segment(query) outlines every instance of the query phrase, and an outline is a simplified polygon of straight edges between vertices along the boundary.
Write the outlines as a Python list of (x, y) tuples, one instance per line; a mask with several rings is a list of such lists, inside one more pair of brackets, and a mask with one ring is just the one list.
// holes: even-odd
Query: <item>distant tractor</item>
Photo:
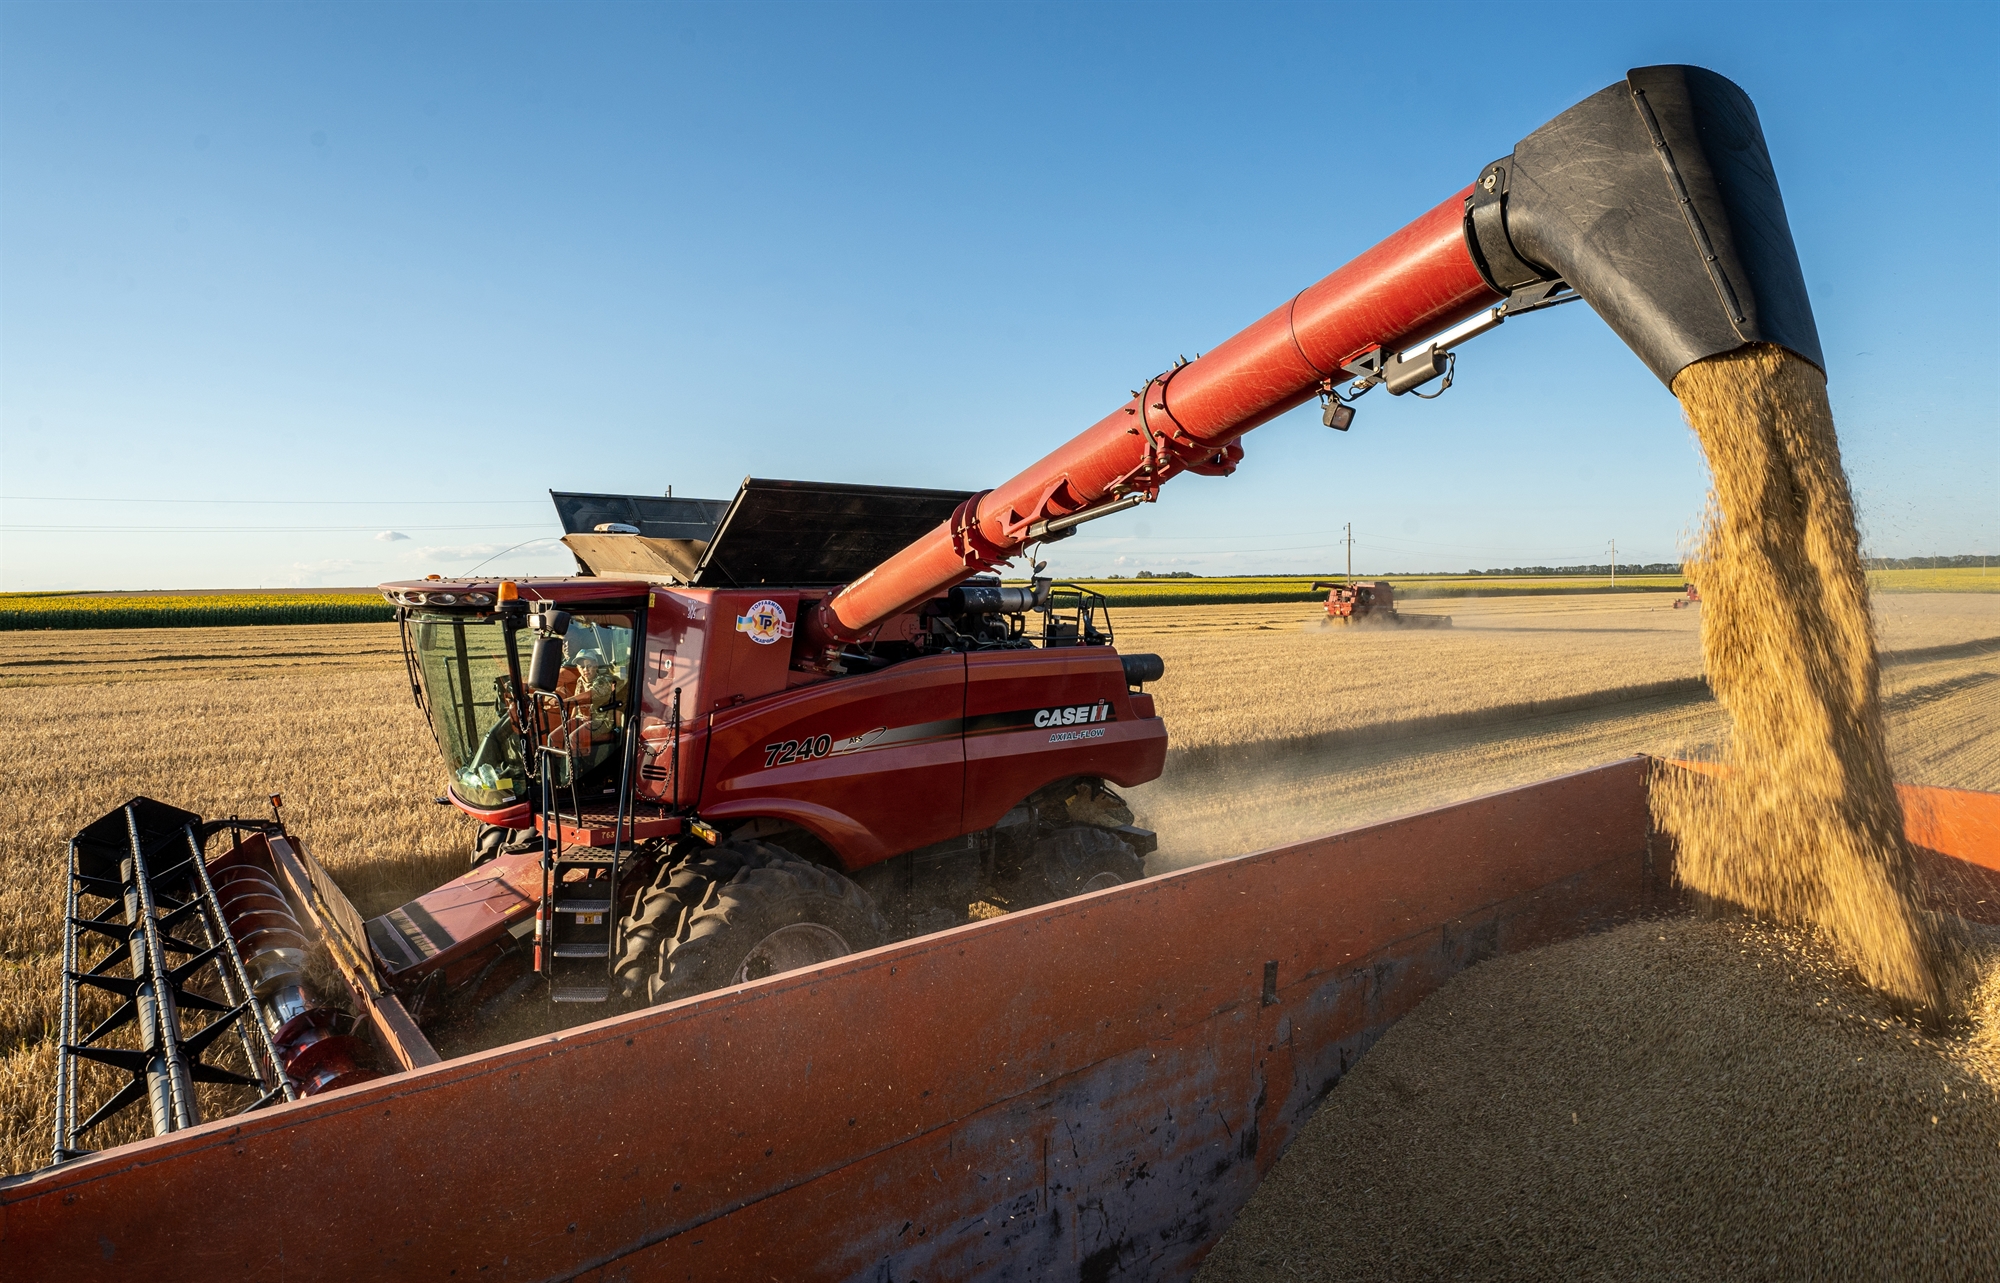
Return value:
[(1315, 581), (1311, 590), (1331, 589), (1325, 604), (1326, 624), (1395, 626), (1425, 628), (1451, 627), (1450, 616), (1432, 615), (1403, 615), (1395, 609), (1393, 587), (1389, 582)]
[(1676, 598), (1672, 603), (1672, 607), (1677, 610), (1682, 608), (1699, 606), (1701, 602), (1701, 596), (1697, 585), (1690, 582), (1686, 587), (1686, 593), (1684, 597)]

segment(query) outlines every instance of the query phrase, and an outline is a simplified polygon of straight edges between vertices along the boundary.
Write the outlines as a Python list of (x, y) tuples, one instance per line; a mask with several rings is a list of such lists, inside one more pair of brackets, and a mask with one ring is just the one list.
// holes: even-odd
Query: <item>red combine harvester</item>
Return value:
[(1311, 590), (1330, 589), (1325, 608), (1327, 623), (1345, 625), (1380, 625), (1425, 628), (1451, 627), (1450, 616), (1400, 614), (1395, 607), (1393, 586), (1387, 582), (1320, 581), (1311, 584)]
[[(1167, 735), (1142, 684), (1162, 675), (1157, 656), (1118, 654), (1101, 597), (1042, 578), (1017, 588), (976, 572), (1000, 553), (960, 561), (959, 581), (850, 627), (832, 612), (844, 585), (866, 583), (882, 561), (939, 526), (955, 529), (978, 498), (970, 493), (748, 479), (732, 501), (566, 493), (554, 495), (580, 575), (547, 581), (427, 580), (383, 587), (400, 609), (414, 694), (430, 719), (451, 774), (449, 800), (480, 822), (473, 873), (367, 925), (376, 965), (399, 991), (423, 986), (457, 1008), (491, 999), (493, 985), (546, 975), (555, 1001), (683, 997), (998, 912), (1137, 879), (1154, 844), (1113, 789), (1158, 777)], [(1038, 515), (1007, 549), (1065, 534), (1085, 513)], [(533, 921), (531, 942), (516, 943), (513, 929)], [(533, 970), (508, 976), (510, 958)]]
[[(1177, 361), (1099, 422), (1001, 486), (975, 493), (748, 480), (731, 501), (556, 494), (579, 575), (552, 580), (436, 579), (383, 586), (399, 608), (412, 686), (447, 760), (450, 801), (480, 823), (468, 874), (366, 924), (282, 824), (234, 822), (236, 843), (211, 857), (220, 824), (137, 798), (72, 841), (54, 1167), (0, 1184), (0, 1255), (20, 1277), (124, 1278), (139, 1270), (259, 1277), (1185, 1277), (1320, 1099), (1386, 1026), (1463, 965), (1575, 933), (1658, 900), (1672, 855), (1647, 829), (1645, 763), (1629, 762), (1393, 823), (1140, 880), (1151, 843), (1116, 792), (1161, 774), (1167, 732), (1143, 686), (1162, 675), (1157, 658), (1118, 653), (1102, 600), (1033, 571), (1028, 587), (1005, 586), (993, 572), (1090, 521), (1151, 500), (1177, 474), (1228, 475), (1250, 429), (1318, 398), (1327, 427), (1347, 431), (1360, 395), (1449, 385), (1458, 345), (1513, 318), (1582, 297), (1667, 385), (1689, 363), (1753, 343), (1778, 344), (1825, 368), (1803, 279), (1754, 108), (1729, 80), (1694, 67), (1644, 67), (1550, 121), (1436, 207), (1193, 362)], [(2000, 870), (2000, 805), (1931, 789), (1912, 835), (1990, 901)], [(441, 1063), (423, 1029), (490, 1014), (537, 989), (602, 1018), (578, 1029)], [(145, 1099), (155, 1138), (90, 1156), (90, 1128)], [(89, 1061), (131, 1076), (88, 1120), (77, 1109)], [(202, 1121), (198, 1102), (235, 1085), (248, 1116)], [(1347, 617), (1394, 609), (1385, 585), (1362, 585)], [(441, 1181), (480, 1190), (438, 1218)], [(304, 1171), (316, 1178), (311, 1198), (271, 1198)], [(248, 1072), (217, 1067), (235, 1045)]]

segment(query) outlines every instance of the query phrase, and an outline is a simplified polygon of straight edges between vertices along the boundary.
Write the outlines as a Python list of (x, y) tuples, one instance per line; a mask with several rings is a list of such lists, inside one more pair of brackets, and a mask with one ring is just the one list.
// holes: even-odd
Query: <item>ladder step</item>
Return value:
[(558, 986), (551, 989), (551, 1000), (555, 1002), (601, 1003), (608, 1000), (610, 993), (609, 986)]
[(570, 898), (556, 900), (554, 906), (555, 912), (564, 913), (604, 914), (610, 911), (613, 902), (608, 898)]
[(588, 943), (578, 942), (555, 943), (552, 956), (558, 958), (604, 958), (609, 956), (609, 945), (602, 942)]

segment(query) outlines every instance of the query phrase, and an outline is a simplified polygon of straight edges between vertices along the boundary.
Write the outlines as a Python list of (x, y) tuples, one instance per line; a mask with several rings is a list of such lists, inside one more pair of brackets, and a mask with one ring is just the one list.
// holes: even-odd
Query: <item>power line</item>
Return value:
[[(1269, 532), (1238, 534), (1155, 536), (1143, 540), (1139, 536), (1078, 533), (1072, 546), (1080, 551), (1085, 545), (1109, 551), (1108, 545), (1135, 544), (1142, 546), (1168, 542), (1193, 543), (1208, 545), (1231, 539), (1265, 539), (1275, 537), (1302, 537), (1320, 534), (1340, 536), (1344, 531), (1337, 529), (1329, 531)], [(1480, 555), (1510, 554), (1519, 556), (1546, 557), (1543, 547), (1511, 546), (1433, 541), (1365, 533), (1356, 537), (1356, 546), (1378, 551), (1397, 551), (1412, 548), (1457, 551)], [(1298, 550), (1339, 546), (1345, 540), (1337, 537), (1320, 544), (1251, 548), (1229, 548), (1228, 552), (1258, 552)], [(1579, 553), (1564, 553), (1565, 557), (1584, 557)]]
[(530, 499), (441, 499), (420, 498), (398, 499), (255, 499), (229, 498), (225, 499), (80, 496), (46, 496), (0, 495), (0, 502), (44, 502), (130, 504), (323, 506), (502, 506), (542, 505), (548, 501), (544, 498)]
[[(233, 534), (256, 533), (382, 533), (381, 525), (353, 526), (163, 526), (55, 525), (0, 524), (0, 531), (14, 532), (93, 533), (220, 533)], [(491, 531), (532, 529), (547, 530), (547, 523), (489, 523), (446, 525), (416, 525), (398, 526), (396, 531)]]

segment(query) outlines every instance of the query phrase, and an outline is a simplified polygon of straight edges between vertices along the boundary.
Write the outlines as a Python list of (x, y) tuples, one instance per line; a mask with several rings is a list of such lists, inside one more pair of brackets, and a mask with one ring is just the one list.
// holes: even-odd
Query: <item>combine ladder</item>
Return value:
[(539, 969), (549, 979), (549, 998), (555, 1002), (605, 1002), (611, 995), (609, 968), (616, 943), (617, 922), (614, 910), (618, 860), (615, 856), (591, 858), (578, 853), (596, 848), (561, 848), (560, 827), (553, 843), (545, 837), (543, 894), (537, 927)]
[[(621, 744), (621, 775), (614, 840), (611, 848), (565, 845), (559, 786), (553, 784), (555, 761), (568, 761), (568, 751), (543, 744), (541, 769), (543, 882), (536, 922), (536, 970), (548, 979), (550, 1001), (561, 1003), (603, 1003), (612, 996), (610, 968), (621, 948), (621, 921), (616, 909), (624, 843), (628, 826), (632, 759), (636, 748), (635, 719), (629, 719)], [(583, 816), (574, 817), (581, 827)]]

